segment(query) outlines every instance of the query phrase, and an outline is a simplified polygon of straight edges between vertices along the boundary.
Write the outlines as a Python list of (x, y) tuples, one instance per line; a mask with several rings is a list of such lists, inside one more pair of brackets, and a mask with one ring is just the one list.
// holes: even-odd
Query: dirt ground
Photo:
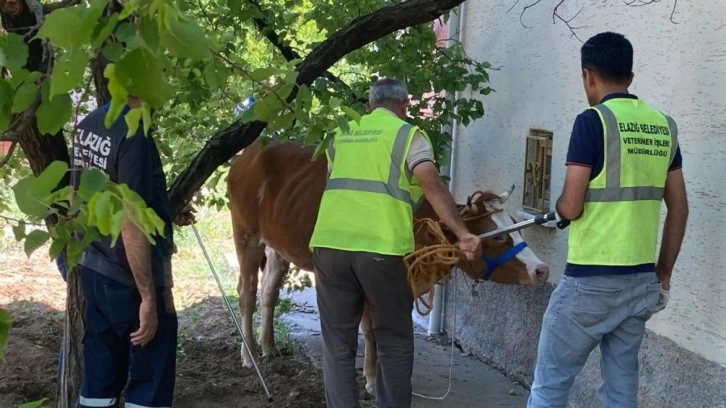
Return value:
[[(174, 407), (182, 408), (247, 407), (324, 407), (322, 373), (301, 356), (285, 356), (260, 362), (260, 369), (276, 401), (270, 405), (253, 370), (244, 369), (240, 362), (239, 338), (215, 287), (205, 279), (175, 279), (175, 297), (180, 322), (177, 361), (177, 377)], [(55, 395), (56, 381), (55, 376), (62, 331), (65, 286), (54, 264), (47, 261), (39, 250), (29, 261), (22, 252), (4, 251), (0, 256), (0, 307), (8, 310), (12, 320), (9, 342), (6, 348), (6, 362), (0, 362), (0, 408), (13, 408), (22, 403), (49, 397), (51, 406)]]

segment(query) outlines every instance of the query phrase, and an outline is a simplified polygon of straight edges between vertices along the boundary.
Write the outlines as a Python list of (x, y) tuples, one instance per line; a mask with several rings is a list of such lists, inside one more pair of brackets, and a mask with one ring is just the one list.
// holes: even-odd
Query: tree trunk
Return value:
[(60, 370), (60, 377), (56, 397), (56, 408), (74, 408), (78, 406), (83, 370), (82, 360), (84, 327), (83, 319), (85, 307), (85, 301), (82, 290), (79, 268), (67, 272), (67, 284), (66, 317), (65, 319), (63, 345), (63, 360)]
[[(82, 376), (82, 348), (84, 300), (80, 286), (80, 278), (75, 271), (69, 271), (68, 276), (66, 317), (64, 330), (63, 349), (63, 361), (57, 395), (57, 408), (77, 408)], [(44, 135), (39, 132), (34, 119), (18, 136), (18, 141), (30, 165), (33, 174), (38, 175), (53, 161), (58, 160), (70, 163), (68, 148), (62, 130), (54, 135)], [(36, 33), (37, 16), (34, 12), (42, 12), (38, 0), (0, 0), (0, 17), (4, 30), (32, 38)], [(52, 64), (52, 55), (46, 54), (46, 50), (40, 40), (29, 41), (28, 56), (25, 68), (30, 71), (46, 72), (48, 64)], [(45, 221), (48, 226), (52, 226), (56, 220), (53, 216)], [(61, 186), (68, 185), (70, 179), (67, 175), (61, 182)]]

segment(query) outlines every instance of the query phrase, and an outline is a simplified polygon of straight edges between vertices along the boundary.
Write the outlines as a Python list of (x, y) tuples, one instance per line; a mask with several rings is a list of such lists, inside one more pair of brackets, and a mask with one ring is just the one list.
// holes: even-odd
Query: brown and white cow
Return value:
[[(256, 350), (252, 327), (252, 317), (255, 308), (259, 269), (265, 259), (261, 288), (261, 323), (260, 340), (264, 356), (277, 354), (274, 340), (273, 319), (280, 288), (291, 262), (303, 270), (313, 271), (312, 255), (308, 247), (326, 182), (327, 164), (324, 155), (312, 161), (314, 149), (294, 142), (273, 143), (263, 148), (260, 141), (256, 141), (236, 157), (228, 174), (228, 190), (234, 238), (240, 269), (239, 283), (237, 288), (244, 335), (254, 354)], [(491, 280), (498, 283), (528, 285), (545, 283), (550, 269), (528, 248), (524, 248), (515, 257), (498, 267)], [(500, 210), (508, 194), (481, 193), (465, 209), (471, 214), (500, 211), (485, 217), (475, 217), (467, 223), (469, 230), (477, 235), (512, 223), (512, 219)], [(366, 306), (361, 324), (365, 338), (365, 372), (367, 379), (366, 389), (371, 392), (375, 383), (376, 345), (369, 311)], [(494, 259), (523, 241), (519, 232), (483, 241), (483, 254)], [(464, 262), (457, 266), (474, 279), (481, 278), (488, 266), (484, 261), (478, 260), (468, 263)], [(418, 218), (438, 218), (430, 205), (425, 201), (414, 215)], [(252, 367), (251, 357), (243, 347), (242, 356), (245, 367)], [(425, 245), (428, 239), (424, 234), (416, 234), (416, 243)], [(415, 292), (422, 295), (429, 287), (416, 287)], [(451, 243), (456, 238), (444, 229)], [(349, 214), (354, 217), (361, 214)]]

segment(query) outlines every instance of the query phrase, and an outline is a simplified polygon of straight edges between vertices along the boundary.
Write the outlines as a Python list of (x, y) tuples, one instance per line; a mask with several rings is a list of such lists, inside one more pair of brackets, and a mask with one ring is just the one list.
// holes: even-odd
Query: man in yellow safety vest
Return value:
[(338, 129), (328, 151), (329, 177), (310, 244), (316, 273), (316, 287), (324, 347), (324, 376), (327, 406), (331, 408), (347, 408), (359, 406), (355, 372), (358, 330), (365, 300), (372, 306), (378, 358), (376, 397), (379, 406), (405, 408), (411, 405), (411, 378), (413, 363), (412, 293), (407, 280), (407, 271), (402, 257), (414, 250), (413, 213), (425, 196), (443, 222), (456, 234), (460, 246), (471, 260), (481, 255), (481, 241), (467, 230), (453, 200), (434, 165), (431, 144), (425, 133), (405, 121), (409, 100), (408, 91), (401, 81), (383, 78), (372, 85), (369, 95), (369, 114), (362, 117), (359, 123), (350, 122), (348, 132)]
[[(632, 80), (633, 49), (629, 41), (620, 34), (605, 32), (592, 37), (581, 48), (581, 59), (584, 88), (591, 107), (576, 118), (570, 141), (563, 192), (556, 205), (558, 218), (571, 220), (565, 273), (552, 295), (542, 323), (537, 360), (528, 408), (565, 408), (572, 383), (594, 348), (600, 345), (603, 382), (599, 395), (605, 407), (637, 408), (638, 374), (638, 354), (645, 330), (645, 322), (655, 313), (665, 308), (669, 298), (670, 278), (684, 236), (688, 208), (675, 121), (628, 92)], [(667, 210), (659, 257), (656, 255), (662, 200), (666, 202)]]

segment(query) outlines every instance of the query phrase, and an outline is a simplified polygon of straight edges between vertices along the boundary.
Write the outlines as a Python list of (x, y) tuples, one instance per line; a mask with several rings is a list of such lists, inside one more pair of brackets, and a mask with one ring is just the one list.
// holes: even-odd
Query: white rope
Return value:
[(440, 401), (445, 399), (451, 391), (452, 384), (452, 380), (454, 361), (454, 347), (455, 349), (454, 338), (456, 329), (457, 311), (457, 298), (458, 288), (456, 284), (458, 274), (454, 270), (454, 308), (453, 312), (454, 316), (453, 321), (453, 326), (452, 333), (450, 337), (451, 341), (450, 366), (449, 368), (448, 385), (446, 392), (440, 397), (430, 396), (423, 394), (412, 392), (412, 395), (425, 399), (432, 400), (436, 400)]

